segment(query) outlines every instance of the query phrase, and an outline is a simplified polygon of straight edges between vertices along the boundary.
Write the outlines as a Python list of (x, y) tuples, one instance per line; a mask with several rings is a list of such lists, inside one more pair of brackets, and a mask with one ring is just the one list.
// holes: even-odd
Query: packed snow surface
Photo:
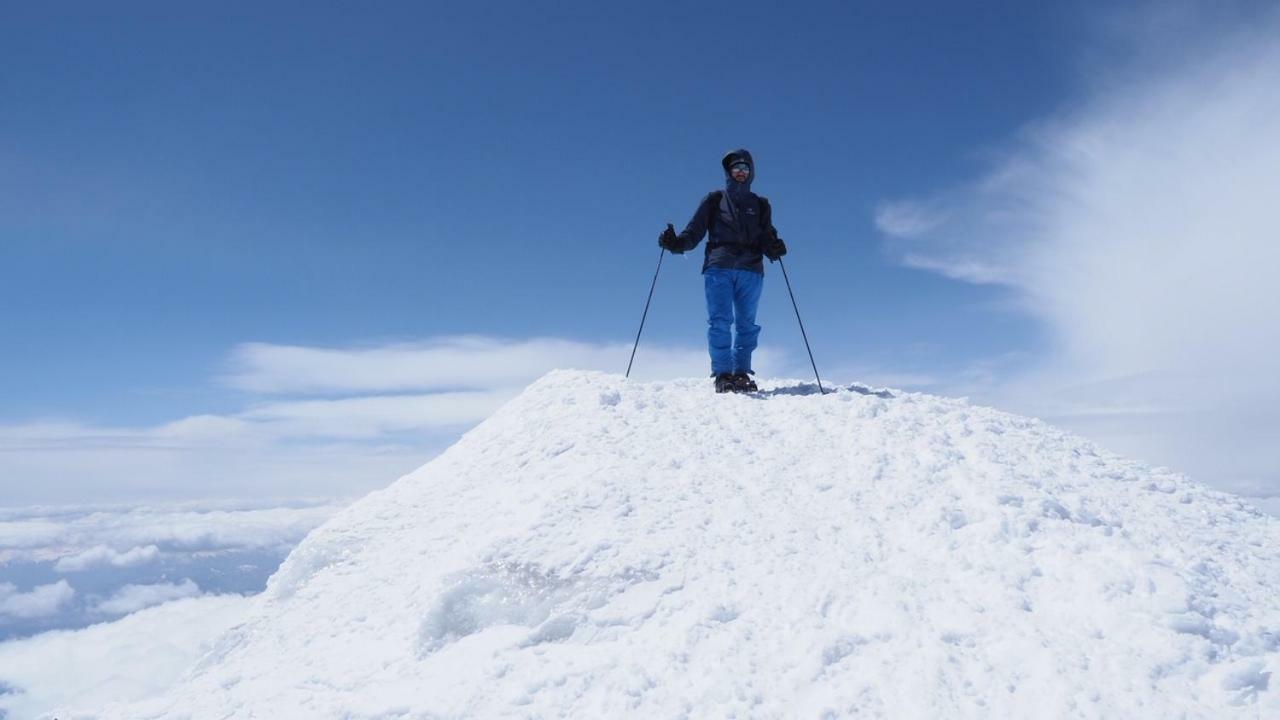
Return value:
[(431, 463), (350, 507), (310, 534), (282, 566), (243, 622), (164, 697), (126, 707), (87, 709), (70, 717), (137, 718), (832, 718), (1067, 718), (1280, 717), (1280, 691), (1271, 682), (1280, 665), (1280, 523), (1237, 500), (1172, 474), (1127, 461), (1037, 421), (938, 397), (844, 388), (819, 396), (811, 383), (764, 381), (758, 396), (714, 395), (706, 379), (640, 384), (610, 375), (558, 371), (543, 378)]

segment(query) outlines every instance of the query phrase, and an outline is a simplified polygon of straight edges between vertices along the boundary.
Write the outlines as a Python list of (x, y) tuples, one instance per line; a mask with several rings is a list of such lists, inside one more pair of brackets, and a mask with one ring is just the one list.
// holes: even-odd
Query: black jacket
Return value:
[[(705, 236), (709, 234), (702, 271), (710, 267), (742, 269), (763, 273), (763, 248), (776, 233), (771, 221), (771, 209), (767, 199), (752, 193), (749, 188), (755, 176), (754, 165), (750, 153), (743, 149), (727, 154), (723, 162), (726, 175), (726, 190), (709, 193), (700, 204), (692, 219), (678, 236), (679, 244), (678, 252), (686, 252), (695, 248)], [(735, 183), (728, 171), (729, 166), (741, 158), (752, 167), (746, 183)]]

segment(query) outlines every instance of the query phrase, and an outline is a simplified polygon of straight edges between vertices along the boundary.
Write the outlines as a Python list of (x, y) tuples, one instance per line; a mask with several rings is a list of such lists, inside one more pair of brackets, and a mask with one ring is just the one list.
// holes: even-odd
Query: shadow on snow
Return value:
[[(816, 395), (821, 393), (816, 383), (802, 383), (798, 385), (780, 387), (767, 390), (762, 390), (751, 394), (758, 397), (779, 396), (785, 395), (796, 396)], [(865, 395), (888, 399), (895, 396), (887, 390), (874, 390), (864, 385), (853, 384), (842, 387), (845, 390)], [(834, 389), (827, 389), (827, 393), (832, 393)]]

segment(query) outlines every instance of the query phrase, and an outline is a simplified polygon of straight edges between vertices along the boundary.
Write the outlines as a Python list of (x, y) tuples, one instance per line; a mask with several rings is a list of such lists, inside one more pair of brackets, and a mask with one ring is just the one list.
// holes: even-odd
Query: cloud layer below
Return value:
[(159, 548), (153, 544), (142, 547), (134, 547), (122, 553), (104, 545), (96, 545), (88, 550), (69, 556), (60, 558), (55, 564), (55, 571), (62, 573), (84, 571), (96, 565), (107, 565), (115, 567), (129, 567), (146, 563), (159, 556)]
[(344, 501), (296, 502), (290, 505), (273, 505), (244, 502), (196, 503), (155, 506), (120, 507), (89, 505), (70, 505), (53, 508), (0, 509), (0, 568), (12, 562), (52, 562), (58, 573), (84, 572), (97, 566), (130, 567), (153, 561), (165, 554), (177, 552), (214, 552), (238, 549), (269, 549), (290, 547), (345, 505)]
[(11, 618), (26, 619), (47, 617), (55, 614), (74, 597), (75, 591), (66, 580), (59, 580), (58, 582), (39, 586), (25, 592), (19, 592), (16, 586), (11, 583), (0, 583), (0, 621), (7, 616)]
[(879, 208), (877, 223), (900, 262), (968, 282), (1004, 284), (1017, 290), (1026, 310), (1046, 321), (1055, 343), (1050, 357), (1032, 372), (983, 387), (954, 388), (1008, 408), (1034, 414), (1089, 434), (1118, 450), (1193, 473), (1198, 479), (1237, 491), (1280, 494), (1280, 464), (1271, 448), (1280, 431), (1280, 380), (1273, 369), (1280, 350), (1280, 298), (1273, 285), (1280, 258), (1280, 122), (1280, 21), (1274, 12), (1247, 30), (1237, 29), (1176, 44), (1176, 56), (1146, 55), (1142, 64), (1109, 75), (1109, 83), (1065, 113), (1027, 127), (986, 177), (930, 198), (889, 203)]
[(235, 595), (183, 599), (139, 612), (119, 620), (74, 631), (54, 631), (23, 640), (0, 643), (0, 690), (0, 717), (31, 718), (71, 706), (85, 712), (99, 710), (111, 702), (141, 699), (167, 688), (192, 666), (202, 654), (211, 649), (216, 639), (244, 616), (252, 600)]
[(121, 588), (109, 598), (96, 604), (93, 611), (100, 614), (120, 616), (175, 600), (200, 596), (201, 591), (198, 585), (190, 579), (185, 579), (179, 583), (130, 584)]
[(283, 558), (307, 533), (346, 506), (342, 501), (296, 501), (281, 506), (252, 501), (224, 501), (140, 507), (72, 506), (0, 510), (0, 641), (55, 630), (78, 628), (156, 605), (205, 594), (258, 593)]

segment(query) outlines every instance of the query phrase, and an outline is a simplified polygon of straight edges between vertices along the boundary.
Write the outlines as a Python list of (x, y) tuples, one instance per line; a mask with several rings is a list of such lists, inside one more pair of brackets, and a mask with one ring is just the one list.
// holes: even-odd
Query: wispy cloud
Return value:
[(288, 401), (258, 403), (234, 415), (196, 415), (151, 427), (99, 427), (68, 423), (38, 423), (0, 427), (0, 450), (121, 447), (160, 449), (201, 447), (263, 445), (276, 440), (330, 438), (370, 438), (394, 432), (453, 428), (474, 423), (488, 415), (519, 391), (512, 389), (499, 390)]
[[(235, 347), (218, 382), (249, 394), (241, 411), (219, 414), (193, 414), (153, 426), (113, 427), (50, 419), (0, 427), (0, 476), (24, 479), (4, 501), (13, 504), (82, 500), (107, 501), (153, 498), (333, 496), (359, 494), (385, 485), (427, 460), (549, 370), (567, 368), (621, 372), (629, 359), (631, 344), (585, 342), (552, 338), (516, 339), (469, 336), (429, 338), (420, 342), (348, 347), (308, 347), (253, 343)], [(638, 352), (633, 377), (643, 379), (706, 375), (708, 362), (705, 350), (647, 344)], [(769, 374), (783, 369), (785, 356), (767, 347), (758, 350), (760, 372)]]
[(462, 427), (479, 422), (519, 392), (514, 387), (479, 391), (349, 398), (333, 400), (312, 400), (272, 403), (258, 406), (240, 415), (254, 430), (279, 437), (374, 438), (392, 433)]
[(876, 210), (875, 223), (881, 231), (894, 238), (911, 239), (923, 236), (944, 224), (948, 218), (943, 217), (940, 204), (936, 203), (931, 207), (919, 201), (901, 201), (884, 204)]
[(323, 496), (338, 497), (358, 495), (383, 486), (415, 468), (448, 445), (448, 436), (431, 434), (407, 439), (382, 439), (359, 442), (326, 440), (321, 438), (291, 440), (247, 439), (239, 444), (223, 442), (152, 447), (129, 444), (81, 444), (69, 438), (55, 447), (25, 447), (0, 451), (0, 477), (16, 479), (5, 490), (4, 502), (8, 507), (51, 503), (169, 501), (205, 498), (289, 498)]
[[(1140, 63), (1110, 72), (1108, 83), (1058, 116), (1034, 123), (1015, 139), (989, 175), (932, 198), (885, 203), (875, 220), (900, 262), (969, 282), (1002, 284), (1018, 290), (1027, 310), (1045, 320), (1056, 342), (1052, 356), (1030, 373), (1004, 378), (985, 389), (991, 401), (1038, 414), (1096, 436), (1117, 449), (1193, 472), (1200, 479), (1242, 491), (1280, 490), (1280, 466), (1270, 448), (1280, 430), (1280, 381), (1273, 368), (1280, 349), (1280, 302), (1274, 288), (1275, 267), (1280, 267), (1280, 202), (1280, 45), (1280, 17), (1273, 11), (1244, 29), (1207, 24), (1215, 35), (1177, 43), (1163, 53), (1144, 47)], [(1146, 23), (1138, 35), (1169, 31), (1167, 25)]]
[[(264, 394), (378, 393), (459, 389), (488, 390), (524, 386), (553, 369), (576, 369), (623, 372), (633, 346), (624, 343), (600, 344), (553, 338), (509, 339), (478, 336), (436, 337), (422, 342), (351, 348), (319, 348), (252, 343), (239, 346), (233, 354), (230, 371), (223, 380), (233, 387)], [(638, 357), (634, 377), (648, 379), (705, 375), (708, 363), (704, 348), (675, 348), (646, 344)], [(778, 363), (779, 355), (765, 347), (760, 352), (762, 368)]]

